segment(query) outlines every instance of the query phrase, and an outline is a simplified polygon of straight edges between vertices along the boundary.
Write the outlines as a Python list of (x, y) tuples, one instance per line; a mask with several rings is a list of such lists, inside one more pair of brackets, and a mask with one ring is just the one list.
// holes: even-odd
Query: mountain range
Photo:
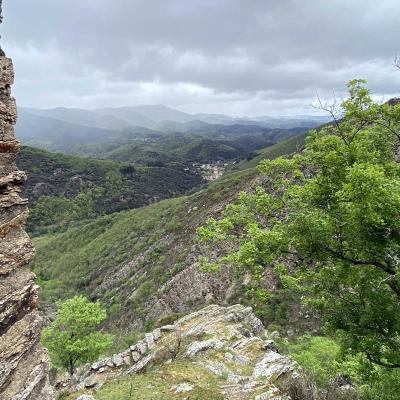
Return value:
[(60, 107), (47, 109), (31, 108), (20, 108), (19, 112), (24, 116), (27, 114), (54, 119), (79, 125), (108, 129), (120, 129), (128, 127), (137, 126), (164, 131), (170, 129), (170, 123), (175, 122), (177, 128), (185, 129), (185, 123), (196, 121), (212, 125), (217, 124), (228, 125), (241, 124), (239, 125), (256, 124), (264, 127), (273, 128), (312, 127), (328, 121), (328, 117), (311, 115), (309, 116), (302, 115), (275, 117), (266, 116), (248, 117), (237, 118), (222, 114), (208, 114), (204, 113), (190, 114), (162, 105), (140, 105), (138, 106), (130, 106), (111, 108), (102, 108), (90, 110), (75, 108), (68, 108)]
[(296, 127), (311, 128), (328, 121), (326, 117), (317, 116), (275, 117), (262, 116), (253, 118), (235, 118), (221, 114), (189, 114), (161, 105), (143, 105), (134, 107), (106, 108), (91, 110), (72, 108), (53, 108), (49, 109), (27, 108), (20, 108), (16, 130), (19, 137), (27, 144), (35, 144), (35, 141), (44, 142), (55, 134), (67, 140), (73, 135), (72, 140), (82, 136), (84, 142), (101, 141), (116, 135), (118, 131), (135, 128), (141, 131), (151, 130), (164, 133), (202, 131), (211, 129), (216, 126), (235, 126), (254, 131), (254, 127), (272, 129), (276, 128), (287, 129)]

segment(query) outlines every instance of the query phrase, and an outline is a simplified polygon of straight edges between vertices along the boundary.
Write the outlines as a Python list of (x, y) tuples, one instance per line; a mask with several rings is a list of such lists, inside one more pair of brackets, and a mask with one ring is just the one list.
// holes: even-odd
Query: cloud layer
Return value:
[(310, 105), (317, 91), (324, 97), (330, 97), (333, 91), (341, 93), (348, 80), (357, 77), (366, 78), (377, 96), (391, 97), (400, 90), (400, 74), (392, 66), (393, 58), (400, 53), (398, 42), (400, 6), (399, 0), (338, 0), (327, 2), (312, 0), (161, 0), (7, 0), (4, 7), (5, 21), (3, 31), (4, 48), (14, 60), (17, 77), (14, 93), (21, 105), (43, 107), (66, 106), (87, 108), (154, 103), (161, 103), (192, 112), (222, 112), (234, 115), (283, 114), (310, 112)]

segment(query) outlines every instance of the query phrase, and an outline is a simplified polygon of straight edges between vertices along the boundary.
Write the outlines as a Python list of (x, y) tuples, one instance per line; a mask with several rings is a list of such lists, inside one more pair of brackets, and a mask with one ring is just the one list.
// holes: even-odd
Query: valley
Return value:
[(352, 0), (315, 5), (312, 1), (158, 1), (0, 0), (0, 400), (398, 400), (400, 391), (400, 101), (400, 60), (397, 41), (399, 1), (371, 2)]
[[(170, 134), (150, 138), (141, 145), (122, 144), (117, 151), (107, 153), (107, 158), (101, 159), (56, 153), (27, 146), (23, 147), (18, 159), (19, 168), (29, 171), (28, 180), (23, 192), (32, 201), (28, 229), (33, 234), (37, 253), (33, 266), (39, 280), (42, 306), (47, 309), (58, 299), (65, 299), (77, 293), (84, 293), (92, 299), (99, 299), (107, 306), (109, 316), (106, 325), (116, 327), (122, 332), (131, 329), (140, 329), (167, 315), (187, 312), (210, 302), (228, 304), (240, 300), (245, 301), (242, 284), (234, 278), (234, 270), (215, 276), (201, 272), (198, 262), (201, 251), (196, 240), (196, 229), (211, 216), (218, 216), (222, 209), (242, 191), (254, 188), (261, 179), (253, 160), (289, 154), (296, 151), (304, 140), (303, 127), (288, 130), (276, 129), (252, 136), (248, 131), (228, 134), (224, 131), (226, 145), (219, 140), (201, 138), (201, 134)], [(241, 160), (249, 151), (255, 149), (260, 153)], [(215, 131), (206, 135), (212, 137)]]
[(49, 152), (29, 147), (23, 147), (18, 159), (18, 165), (30, 172), (27, 183), (24, 188), (23, 194), (29, 198), (31, 203), (31, 210), (28, 228), (32, 234), (36, 234), (47, 227), (63, 224), (74, 221), (82, 221), (101, 215), (143, 206), (166, 198), (179, 196), (195, 188), (200, 187), (206, 183), (197, 168), (177, 162), (173, 164), (158, 166), (135, 165), (111, 160), (99, 160)]
[[(33, 109), (21, 109), (17, 131), (24, 145), (17, 162), (20, 168), (30, 172), (23, 194), (30, 199), (31, 207), (28, 230), (35, 235), (74, 221), (89, 220), (98, 216), (140, 207), (168, 198), (180, 196), (188, 192), (201, 189), (209, 181), (215, 180), (237, 165), (245, 166), (247, 161), (256, 156), (256, 151), (291, 137), (296, 137), (307, 129), (302, 127), (286, 128), (267, 128), (260, 122), (247, 120), (238, 125), (236, 119), (219, 116), (218, 122), (225, 122), (215, 125), (200, 121), (192, 121), (193, 116), (163, 106), (141, 106), (134, 110), (127, 108), (107, 110), (110, 115), (103, 115), (103, 111), (64, 109), (41, 110)], [(150, 120), (151, 115), (152, 121), (163, 124), (164, 131), (156, 131), (149, 128), (152, 124), (141, 127), (129, 126), (135, 122)], [(302, 124), (315, 124), (317, 120), (298, 121)], [(217, 116), (201, 116), (206, 120), (215, 120)], [(294, 120), (282, 120), (281, 124), (292, 124)], [(177, 118), (166, 122), (161, 118)], [(140, 110), (142, 119), (136, 119)]]

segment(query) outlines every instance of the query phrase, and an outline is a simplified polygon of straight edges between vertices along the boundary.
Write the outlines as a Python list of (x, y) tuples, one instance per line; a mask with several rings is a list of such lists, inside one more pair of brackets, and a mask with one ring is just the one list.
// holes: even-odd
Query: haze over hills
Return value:
[(50, 151), (97, 158), (108, 158), (118, 161), (147, 163), (147, 161), (163, 162), (174, 159), (180, 161), (211, 162), (246, 158), (255, 150), (271, 145), (289, 137), (298, 134), (327, 121), (327, 118), (318, 116), (303, 116), (276, 118), (261, 116), (254, 119), (235, 118), (221, 114), (189, 114), (161, 105), (143, 105), (134, 107), (107, 108), (92, 110), (65, 108), (40, 109), (32, 108), (20, 108), (16, 131), (23, 144)]
[(80, 125), (90, 126), (100, 128), (119, 129), (131, 126), (139, 126), (154, 129), (163, 130), (164, 123), (171, 122), (184, 124), (193, 121), (200, 121), (209, 124), (220, 124), (225, 125), (242, 124), (240, 125), (252, 124), (256, 121), (261, 126), (271, 128), (312, 127), (330, 120), (326, 117), (322, 116), (288, 116), (278, 117), (262, 116), (237, 118), (222, 114), (207, 114), (203, 113), (191, 114), (187, 113), (162, 105), (141, 105), (137, 106), (110, 108), (103, 108), (92, 110), (59, 107), (49, 109), (27, 108), (20, 108), (20, 114), (28, 114), (55, 119)]

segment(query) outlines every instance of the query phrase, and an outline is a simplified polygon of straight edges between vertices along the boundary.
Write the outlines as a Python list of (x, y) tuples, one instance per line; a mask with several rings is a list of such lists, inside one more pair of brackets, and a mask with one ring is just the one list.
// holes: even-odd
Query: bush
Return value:
[(340, 372), (338, 360), (340, 348), (336, 342), (329, 338), (317, 336), (313, 337), (305, 335), (307, 336), (300, 337), (296, 343), (287, 345), (286, 351), (290, 352), (290, 355), (300, 366), (305, 372), (311, 376), (314, 376), (316, 384), (321, 387), (325, 386), (328, 381)]

